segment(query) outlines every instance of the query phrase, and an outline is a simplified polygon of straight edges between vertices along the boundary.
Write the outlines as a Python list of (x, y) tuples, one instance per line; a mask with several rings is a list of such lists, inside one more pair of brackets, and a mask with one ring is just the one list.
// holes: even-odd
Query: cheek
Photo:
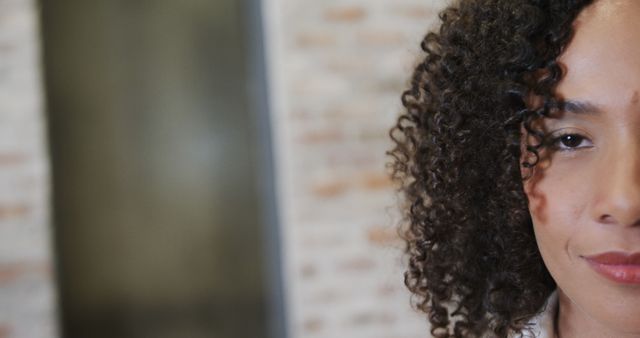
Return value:
[(565, 242), (572, 230), (574, 223), (570, 221), (575, 217), (575, 206), (571, 205), (573, 200), (569, 189), (564, 188), (563, 182), (553, 182), (550, 180), (546, 179), (538, 181), (526, 188), (527, 195), (529, 202), (529, 209), (538, 241), (550, 244), (549, 242)]
[(579, 236), (576, 208), (570, 201), (575, 201), (570, 189), (566, 189), (565, 182), (557, 182), (547, 179), (539, 180), (535, 187), (529, 187), (527, 195), (529, 199), (529, 209), (531, 216), (537, 245), (545, 265), (553, 277), (555, 281), (561, 284), (568, 278), (567, 273), (571, 270), (566, 267), (571, 266), (571, 252), (575, 251), (576, 236)]
[(542, 179), (537, 177), (534, 173), (530, 182), (525, 183), (525, 190), (529, 203), (529, 210), (533, 219), (538, 225), (547, 226), (562, 225), (566, 227), (572, 224), (576, 219), (580, 217), (581, 212), (584, 208), (584, 184), (576, 184), (577, 177), (568, 177), (560, 180), (556, 180), (548, 176)]
[(531, 215), (538, 245), (543, 256), (565, 257), (565, 255), (551, 254), (571, 250), (572, 243), (580, 243), (580, 226), (584, 221), (587, 199), (590, 194), (584, 171), (581, 173), (575, 170), (570, 164), (555, 162), (552, 167), (547, 163), (541, 162), (540, 167), (536, 167), (530, 179), (523, 186), (529, 202), (529, 211)]

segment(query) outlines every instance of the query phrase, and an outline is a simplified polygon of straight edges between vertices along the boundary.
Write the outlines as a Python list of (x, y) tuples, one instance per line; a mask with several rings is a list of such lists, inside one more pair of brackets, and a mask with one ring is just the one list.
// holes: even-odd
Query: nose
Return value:
[(597, 198), (597, 204), (594, 210), (598, 222), (605, 224), (613, 224), (625, 226), (640, 226), (640, 147), (628, 147), (614, 156), (610, 156), (608, 160), (603, 163), (600, 177), (597, 182), (591, 182), (599, 186)]

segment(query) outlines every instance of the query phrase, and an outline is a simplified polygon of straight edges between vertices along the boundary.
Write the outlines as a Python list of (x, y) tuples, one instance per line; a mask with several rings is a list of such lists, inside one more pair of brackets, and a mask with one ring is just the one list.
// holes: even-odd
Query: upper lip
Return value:
[(608, 265), (640, 265), (640, 252), (634, 253), (629, 253), (618, 251), (614, 251), (610, 252), (606, 252), (594, 255), (584, 257), (588, 260), (596, 263)]

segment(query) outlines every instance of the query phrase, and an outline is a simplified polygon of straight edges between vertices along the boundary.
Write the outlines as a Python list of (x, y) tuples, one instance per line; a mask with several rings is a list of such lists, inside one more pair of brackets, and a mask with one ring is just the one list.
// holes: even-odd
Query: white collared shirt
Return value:
[(520, 334), (514, 334), (508, 336), (511, 338), (555, 338), (554, 325), (554, 320), (556, 316), (556, 312), (558, 311), (558, 295), (556, 289), (548, 298), (540, 313), (532, 318), (529, 322), (531, 331), (525, 330)]

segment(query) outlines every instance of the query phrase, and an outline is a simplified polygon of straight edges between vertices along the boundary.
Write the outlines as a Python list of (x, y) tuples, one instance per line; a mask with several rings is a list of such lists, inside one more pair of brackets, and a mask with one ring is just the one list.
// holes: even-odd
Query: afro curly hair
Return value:
[[(407, 245), (408, 269), (405, 273), (405, 284), (412, 293), (416, 307), (427, 314), (433, 337), (507, 337), (510, 333), (526, 331), (528, 321), (538, 312), (555, 287), (538, 251), (523, 185), (523, 168), (533, 169), (539, 160), (538, 150), (547, 145), (543, 131), (535, 129), (533, 122), (547, 116), (558, 101), (552, 93), (564, 70), (556, 61), (573, 35), (572, 23), (580, 11), (593, 1), (583, 0), (459, 0), (439, 13), (441, 24), (438, 30), (427, 33), (420, 45), (423, 53), (410, 79), (409, 87), (401, 96), (404, 108), (390, 132), (394, 147), (387, 152), (390, 157), (391, 178), (399, 185), (403, 200), (403, 221), (400, 232)], [(522, 147), (522, 138), (530, 134), (540, 142)], [(540, 106), (532, 107), (527, 98), (535, 94), (542, 98)], [(532, 155), (523, 160), (523, 152)]]

